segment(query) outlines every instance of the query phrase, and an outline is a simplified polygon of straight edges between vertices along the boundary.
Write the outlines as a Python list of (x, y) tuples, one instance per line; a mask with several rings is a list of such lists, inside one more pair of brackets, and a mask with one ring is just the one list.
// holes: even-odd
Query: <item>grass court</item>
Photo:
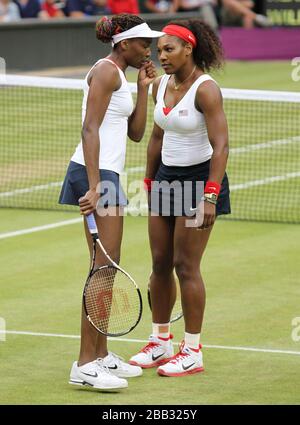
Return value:
[[(183, 378), (160, 378), (154, 370), (145, 370), (142, 377), (130, 379), (128, 388), (118, 393), (101, 393), (67, 385), (72, 362), (78, 357), (79, 345), (81, 295), (88, 268), (88, 255), (81, 222), (52, 228), (48, 226), (78, 218), (77, 212), (1, 208), (0, 213), (0, 271), (1, 277), (0, 316), (5, 320), (7, 335), (0, 335), (0, 404), (84, 404), (107, 405), (152, 404), (164, 405), (173, 404), (299, 404), (300, 382), (299, 376), (300, 340), (295, 339), (295, 327), (292, 323), (293, 319), (300, 316), (299, 301), (300, 294), (299, 279), (300, 272), (299, 253), (300, 225), (243, 221), (218, 220), (214, 229), (204, 257), (202, 270), (207, 292), (207, 304), (201, 340), (203, 346), (205, 373)], [(110, 341), (109, 348), (127, 359), (141, 348), (151, 332), (151, 318), (146, 297), (149, 271), (151, 267), (146, 218), (127, 216), (125, 220), (121, 265), (136, 278), (144, 297), (143, 319), (131, 334)], [(290, 75), (292, 68), (288, 62), (262, 63), (247, 63), (237, 62), (228, 64), (224, 73), (216, 77), (222, 87), (299, 91), (299, 84), (292, 81)], [(182, 319), (172, 326), (175, 342), (180, 343), (184, 332)], [(258, 159), (258, 171), (265, 160), (274, 160), (276, 148), (270, 157), (266, 151)], [(299, 159), (292, 155), (288, 167), (299, 172)], [(287, 128), (280, 128), (286, 137), (300, 136)], [(32, 119), (32, 114), (24, 110), (24, 121)], [(248, 181), (249, 176), (240, 171), (241, 181)], [(11, 142), (16, 129), (9, 126)], [(299, 210), (299, 202), (287, 207)], [(239, 209), (232, 197), (232, 210)], [(37, 226), (47, 226), (43, 230), (33, 231)], [(258, 137), (252, 143), (262, 143)], [(270, 190), (276, 191), (276, 186), (270, 185)], [(233, 140), (233, 147), (240, 146)], [(69, 158), (62, 158), (62, 162), (67, 162)], [(297, 185), (297, 178), (291, 181)]]

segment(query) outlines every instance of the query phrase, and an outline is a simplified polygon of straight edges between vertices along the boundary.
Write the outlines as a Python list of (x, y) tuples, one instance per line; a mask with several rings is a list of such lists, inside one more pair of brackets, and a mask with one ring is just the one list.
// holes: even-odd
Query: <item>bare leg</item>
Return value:
[(180, 282), (182, 302), (185, 324), (185, 331), (192, 334), (200, 333), (201, 331), (205, 306), (205, 289), (203, 280), (200, 271), (200, 263), (210, 235), (212, 228), (198, 231), (194, 228), (189, 228), (185, 227), (186, 217), (177, 217), (176, 221), (174, 239), (174, 261), (176, 272)]
[(149, 215), (149, 234), (153, 265), (150, 281), (150, 287), (152, 311), (152, 317), (153, 323), (169, 323), (171, 314), (176, 298), (176, 288), (173, 273), (173, 244), (174, 218), (170, 217), (154, 216)]
[[(95, 216), (100, 238), (107, 252), (115, 262), (119, 263), (120, 256), (120, 252), (123, 230), (123, 218), (119, 213), (118, 207), (109, 207), (111, 214), (104, 217), (100, 217), (96, 213)], [(103, 358), (108, 354), (107, 347), (107, 340), (106, 336), (100, 334), (89, 322), (86, 317), (83, 306), (82, 305), (81, 328), (81, 344), (78, 364), (81, 365), (94, 360), (99, 357)], [(102, 252), (97, 246), (95, 268), (107, 263), (107, 259)], [(90, 257), (92, 256), (93, 246), (92, 240), (85, 221), (84, 220), (85, 232), (90, 253)]]

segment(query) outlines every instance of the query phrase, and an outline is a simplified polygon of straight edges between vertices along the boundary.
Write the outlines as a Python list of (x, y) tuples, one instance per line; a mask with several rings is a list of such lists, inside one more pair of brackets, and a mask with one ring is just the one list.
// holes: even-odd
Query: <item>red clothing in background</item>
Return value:
[(138, 2), (137, 0), (108, 0), (107, 5), (113, 15), (114, 14), (125, 13), (138, 14), (140, 13), (139, 9)]
[(59, 11), (55, 4), (51, 4), (44, 2), (42, 5), (42, 10), (47, 12), (50, 17), (56, 17), (56, 16)]

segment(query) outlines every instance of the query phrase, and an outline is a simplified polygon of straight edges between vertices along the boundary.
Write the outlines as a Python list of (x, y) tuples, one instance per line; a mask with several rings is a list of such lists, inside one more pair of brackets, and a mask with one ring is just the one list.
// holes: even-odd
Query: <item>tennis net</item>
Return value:
[[(83, 80), (7, 75), (0, 77), (0, 207), (66, 210), (74, 210), (75, 207), (63, 206), (57, 203), (61, 185), (69, 160), (80, 139)], [(225, 111), (228, 119), (230, 138), (230, 156), (227, 170), (231, 187), (232, 215), (225, 218), (293, 223), (300, 223), (300, 93), (226, 89), (222, 89)], [(146, 149), (153, 123), (153, 103), (149, 95), (148, 117), (145, 135), (140, 144), (128, 142), (126, 169), (129, 184), (135, 180), (141, 180), (144, 174), (146, 158)], [(130, 84), (134, 97), (136, 93), (136, 84)]]

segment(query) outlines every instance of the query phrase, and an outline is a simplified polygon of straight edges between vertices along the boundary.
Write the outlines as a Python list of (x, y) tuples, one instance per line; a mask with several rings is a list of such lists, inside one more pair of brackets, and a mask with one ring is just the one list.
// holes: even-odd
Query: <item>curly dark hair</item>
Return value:
[(190, 30), (195, 36), (197, 40), (197, 46), (193, 50), (193, 58), (196, 65), (201, 69), (206, 72), (208, 72), (212, 69), (218, 69), (222, 68), (224, 61), (224, 55), (222, 45), (220, 40), (216, 33), (212, 30), (210, 26), (198, 19), (189, 19), (187, 20), (176, 20), (172, 21), (167, 24), (178, 25), (186, 28)]
[(125, 14), (118, 14), (120, 15), (115, 15), (108, 17), (105, 16), (98, 20), (96, 24), (96, 37), (104, 43), (108, 43), (112, 41), (112, 36), (117, 34), (128, 30), (133, 27), (144, 23), (145, 21), (137, 15)]

